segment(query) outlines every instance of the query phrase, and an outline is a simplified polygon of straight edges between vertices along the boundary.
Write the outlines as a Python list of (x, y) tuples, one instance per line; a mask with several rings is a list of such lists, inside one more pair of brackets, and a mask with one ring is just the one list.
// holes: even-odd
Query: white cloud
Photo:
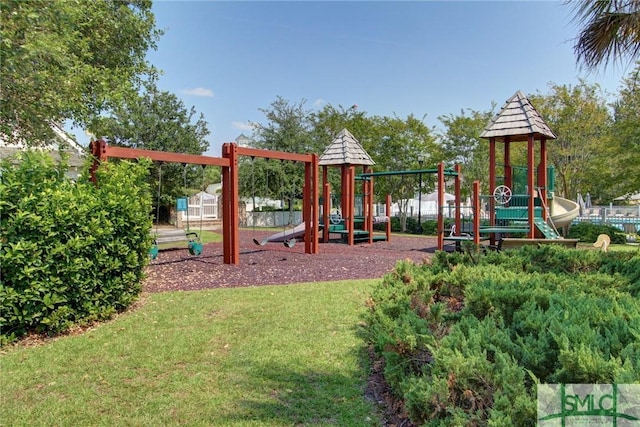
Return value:
[(182, 93), (187, 95), (191, 95), (201, 97), (214, 97), (214, 92), (211, 90), (206, 88), (198, 87), (197, 88), (187, 89), (183, 90)]
[(254, 128), (254, 126), (252, 124), (243, 122), (232, 122), (232, 126), (234, 129), (243, 130), (253, 130)]
[(315, 107), (322, 107), (325, 103), (326, 105), (326, 101), (320, 98), (319, 98), (315, 100), (312, 105)]

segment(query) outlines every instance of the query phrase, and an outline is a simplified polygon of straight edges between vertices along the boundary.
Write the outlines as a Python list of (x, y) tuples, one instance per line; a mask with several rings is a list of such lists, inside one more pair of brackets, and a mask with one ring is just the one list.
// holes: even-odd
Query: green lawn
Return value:
[[(636, 244), (611, 244), (608, 248), (609, 251), (614, 251), (629, 252), (638, 251), (640, 250), (640, 246)], [(577, 249), (594, 250), (599, 250), (598, 248), (594, 248), (592, 243), (578, 243)]]
[[(219, 242), (223, 241), (222, 240), (222, 235), (218, 232), (207, 230), (203, 230), (201, 231), (197, 229), (192, 227), (191, 231), (198, 233), (203, 244)], [(158, 245), (160, 250), (163, 250), (175, 248), (187, 248), (187, 244), (186, 240), (181, 242), (177, 242), (165, 243)]]
[(362, 342), (357, 335), (357, 326), (364, 308), (364, 299), (376, 280), (369, 280), (153, 294), (146, 295), (141, 306), (111, 321), (78, 335), (59, 338), (34, 347), (17, 346), (5, 349), (0, 356), (0, 425), (23, 426), (120, 426), (125, 425), (148, 426), (177, 425), (202, 426), (372, 426), (381, 424), (371, 404), (363, 397), (367, 371)]

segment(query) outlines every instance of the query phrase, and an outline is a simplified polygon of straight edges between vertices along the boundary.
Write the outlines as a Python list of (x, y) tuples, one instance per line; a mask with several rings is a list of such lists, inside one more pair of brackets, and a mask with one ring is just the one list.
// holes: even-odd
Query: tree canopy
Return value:
[(613, 168), (612, 181), (616, 184), (614, 188), (617, 192), (616, 196), (638, 192), (640, 188), (640, 60), (635, 68), (623, 82), (618, 99), (613, 105), (614, 110), (613, 137), (617, 143), (614, 148), (617, 159), (617, 167)]
[(463, 179), (463, 191), (466, 195), (470, 195), (473, 181), (478, 180), (486, 184), (489, 167), (489, 145), (487, 140), (479, 138), (481, 133), (494, 114), (495, 102), (490, 111), (461, 110), (459, 115), (451, 114), (437, 118), (445, 126), (438, 138), (442, 148), (445, 161), (450, 165), (458, 163), (462, 166)]
[(53, 136), (49, 123), (70, 120), (77, 125), (84, 126), (101, 113), (117, 106), (130, 97), (135, 97), (142, 81), (155, 74), (155, 70), (145, 59), (148, 50), (155, 47), (161, 32), (155, 28), (155, 19), (152, 13), (150, 0), (73, 0), (61, 1), (39, 0), (5, 0), (0, 7), (0, 33), (2, 56), (0, 63), (0, 91), (2, 98), (0, 109), (0, 134), (8, 141), (19, 140), (31, 146), (47, 141)]
[(548, 142), (548, 161), (555, 167), (556, 179), (556, 192), (563, 197), (575, 199), (577, 193), (590, 191), (592, 195), (607, 198), (606, 188), (611, 186), (610, 171), (617, 166), (611, 162), (611, 150), (615, 143), (611, 138), (611, 118), (605, 97), (598, 86), (583, 82), (574, 86), (550, 84), (550, 93), (546, 95), (531, 95), (530, 100), (556, 135), (557, 139)]
[[(158, 90), (153, 82), (149, 82), (144, 93), (130, 99), (125, 103), (116, 107), (109, 116), (100, 117), (92, 121), (90, 130), (98, 137), (106, 139), (110, 144), (127, 147), (161, 151), (168, 151), (199, 155), (208, 149), (209, 143), (206, 138), (209, 133), (206, 121), (201, 113), (198, 117), (194, 107), (188, 109), (180, 99), (172, 93)], [(165, 197), (164, 203), (172, 203), (173, 198), (184, 195), (190, 189), (204, 190), (203, 173), (200, 167), (186, 167), (176, 164), (163, 165), (162, 192)], [(157, 164), (152, 175), (152, 180), (156, 180), (158, 175)], [(207, 178), (205, 173), (205, 181), (215, 179), (214, 175)]]

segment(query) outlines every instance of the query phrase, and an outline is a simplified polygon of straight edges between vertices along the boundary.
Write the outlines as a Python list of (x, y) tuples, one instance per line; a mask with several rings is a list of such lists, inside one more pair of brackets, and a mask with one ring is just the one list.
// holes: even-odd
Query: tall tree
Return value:
[(614, 143), (611, 139), (611, 118), (606, 101), (598, 85), (589, 85), (583, 81), (575, 86), (571, 86), (551, 84), (549, 95), (531, 95), (529, 99), (545, 120), (558, 138), (548, 142), (548, 156), (550, 163), (555, 167), (556, 179), (556, 192), (561, 196), (574, 199), (578, 192), (590, 192), (598, 197), (604, 197), (611, 182), (611, 173), (617, 166), (611, 162), (611, 153)]
[(445, 161), (451, 165), (456, 163), (462, 165), (463, 181), (463, 192), (467, 195), (471, 194), (473, 181), (479, 180), (486, 185), (489, 171), (488, 141), (479, 137), (482, 132), (494, 114), (495, 102), (491, 110), (483, 112), (472, 110), (461, 110), (459, 115), (450, 115), (437, 117), (444, 126), (444, 130), (438, 137), (442, 148)]
[[(375, 116), (370, 119), (371, 124), (365, 138), (362, 140), (363, 146), (376, 162), (375, 171), (400, 171), (433, 168), (442, 160), (442, 152), (433, 135), (431, 130), (422, 119), (410, 115), (404, 119), (397, 117), (383, 117)], [(433, 178), (427, 174), (409, 174), (407, 175), (376, 179), (375, 187), (378, 201), (383, 201), (384, 195), (391, 194), (393, 200), (398, 203), (401, 229), (406, 231), (406, 219), (409, 214), (409, 200), (415, 198), (421, 187), (423, 194), (433, 188)]]
[[(266, 119), (266, 123), (253, 123), (254, 129), (253, 139), (257, 148), (294, 153), (311, 153), (317, 151), (312, 136), (313, 123), (311, 111), (305, 107), (306, 101), (304, 99), (297, 103), (293, 103), (279, 96), (271, 103), (269, 108), (258, 109), (264, 114)], [(254, 168), (254, 174), (259, 170), (269, 170), (269, 174), (278, 175), (269, 180), (269, 193), (274, 195), (281, 194), (290, 210), (293, 209), (294, 200), (301, 198), (304, 179), (304, 166), (300, 163), (271, 161), (268, 165), (260, 169)], [(249, 163), (245, 160), (241, 168), (241, 176), (248, 176)], [(244, 179), (245, 184), (241, 188), (241, 194), (249, 196), (247, 184), (250, 180)], [(260, 177), (257, 182), (265, 182), (266, 178)]]
[(610, 62), (621, 61), (626, 58), (632, 61), (640, 57), (640, 0), (579, 0), (571, 3), (575, 15), (574, 20), (583, 27), (578, 36), (574, 49), (578, 61), (588, 68), (593, 69), (602, 64), (606, 67)]
[(91, 119), (137, 94), (139, 85), (148, 75), (154, 75), (155, 71), (145, 59), (147, 51), (154, 47), (161, 32), (155, 28), (155, 19), (152, 13), (150, 0), (69, 0), (61, 1), (39, 0), (3, 0), (0, 6), (0, 33), (2, 57), (0, 64), (0, 136), (6, 140), (17, 140), (33, 145), (52, 139), (51, 122), (73, 121), (77, 125), (86, 125)]
[[(178, 97), (171, 93), (158, 90), (152, 81), (146, 85), (146, 92), (115, 108), (111, 115), (94, 119), (90, 125), (90, 130), (94, 135), (105, 138), (110, 144), (133, 148), (194, 154), (201, 154), (208, 149), (210, 143), (206, 140), (209, 130), (202, 114), (198, 116), (194, 106), (188, 109)], [(162, 165), (163, 204), (172, 203), (170, 200), (187, 192), (187, 188), (203, 190), (208, 182), (203, 182), (203, 170), (199, 167), (185, 167), (175, 164)], [(157, 165), (155, 165), (156, 170), (152, 174), (154, 180), (158, 176)]]
[(619, 196), (640, 191), (640, 60), (635, 68), (623, 82), (618, 99), (614, 104), (614, 121), (612, 137), (616, 144), (616, 164), (619, 166), (613, 169), (615, 186), (612, 195)]

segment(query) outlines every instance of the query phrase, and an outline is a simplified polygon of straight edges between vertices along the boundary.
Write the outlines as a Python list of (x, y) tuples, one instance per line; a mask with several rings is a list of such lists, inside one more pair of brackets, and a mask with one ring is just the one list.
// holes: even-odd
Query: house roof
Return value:
[(347, 129), (343, 129), (326, 149), (319, 159), (319, 166), (350, 165), (374, 165), (375, 163), (359, 142)]
[[(59, 162), (61, 159), (61, 153), (68, 155), (68, 164), (72, 167), (79, 167), (83, 165), (86, 157), (86, 150), (76, 140), (72, 138), (63, 130), (61, 126), (55, 123), (51, 123), (50, 125), (56, 137), (45, 145), (37, 148), (38, 149), (49, 152), (54, 161)], [(0, 158), (4, 158), (12, 156), (26, 149), (25, 143), (19, 142), (8, 143), (0, 134)]]
[(557, 139), (555, 135), (529, 100), (521, 91), (517, 91), (512, 97), (508, 99), (498, 114), (492, 118), (479, 137), (486, 139), (494, 138), (503, 141), (507, 139), (511, 141), (518, 141), (527, 140), (529, 135), (534, 135), (534, 138), (539, 139), (543, 137), (547, 139)]

